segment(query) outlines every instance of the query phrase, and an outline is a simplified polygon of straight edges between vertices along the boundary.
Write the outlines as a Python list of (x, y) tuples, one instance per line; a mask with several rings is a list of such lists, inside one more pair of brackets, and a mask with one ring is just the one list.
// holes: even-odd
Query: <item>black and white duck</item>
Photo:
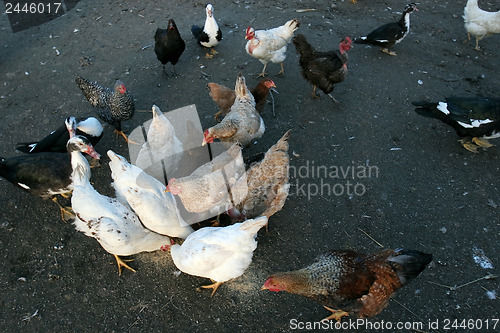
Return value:
[(219, 53), (213, 48), (221, 41), (222, 37), (222, 33), (215, 19), (214, 14), (214, 8), (211, 4), (207, 4), (205, 10), (206, 8), (206, 18), (205, 23), (203, 28), (197, 25), (193, 25), (191, 28), (191, 31), (197, 40), (198, 44), (202, 46), (207, 49), (210, 49), (210, 53), (206, 52), (206, 58), (210, 58)]
[(381, 51), (395, 57), (396, 53), (390, 50), (394, 45), (402, 41), (408, 34), (410, 30), (410, 14), (414, 11), (418, 11), (415, 2), (407, 4), (399, 21), (386, 24), (377, 28), (365, 36), (360, 37), (354, 40), (354, 43), (361, 44), (370, 44), (383, 47)]
[(411, 103), (418, 107), (414, 110), (419, 114), (428, 117), (436, 118), (453, 127), (457, 133), (462, 138), (460, 141), (467, 150), (477, 153), (479, 147), (488, 148), (494, 146), (488, 140), (500, 137), (500, 99), (475, 96), (471, 97), (448, 97), (441, 101), (436, 102), (418, 101)]
[[(100, 155), (96, 152), (88, 139), (80, 135), (72, 136), (68, 141), (67, 146), (67, 153), (45, 152), (24, 155), (8, 158), (0, 158), (0, 176), (15, 185), (34, 195), (45, 199), (51, 197), (60, 207), (63, 220), (67, 220), (69, 214), (71, 217), (71, 211), (59, 205), (56, 195), (68, 196), (74, 188), (72, 183), (74, 171), (79, 166), (90, 178), (90, 165), (82, 153), (86, 153), (94, 158), (99, 159)], [(73, 122), (71, 126), (76, 126), (76, 122)]]

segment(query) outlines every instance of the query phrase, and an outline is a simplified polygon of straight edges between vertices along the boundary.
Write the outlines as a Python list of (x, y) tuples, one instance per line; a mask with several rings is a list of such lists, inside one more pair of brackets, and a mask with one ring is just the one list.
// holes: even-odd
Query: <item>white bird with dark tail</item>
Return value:
[(467, 43), (471, 38), (471, 34), (475, 36), (476, 42), (475, 50), (481, 50), (478, 44), (480, 40), (492, 34), (500, 33), (500, 10), (495, 12), (491, 12), (483, 10), (478, 6), (478, 0), (468, 0), (464, 10), (464, 25), (468, 35)]
[(174, 263), (178, 269), (187, 274), (209, 278), (215, 283), (201, 287), (213, 289), (212, 296), (222, 283), (238, 277), (242, 275), (252, 262), (253, 253), (257, 247), (257, 242), (255, 239), (259, 230), (267, 224), (267, 217), (260, 217), (255, 219), (246, 221), (242, 223), (238, 223), (225, 227), (207, 227), (199, 229), (187, 237), (182, 245), (171, 245), (171, 253)]
[[(37, 142), (29, 142), (19, 143), (16, 145), (16, 149), (24, 153), (30, 153), (28, 154), (43, 152), (66, 152), (67, 150), (66, 146), (69, 139), (69, 133), (66, 125), (62, 125), (42, 139)], [(103, 128), (100, 122), (95, 117), (85, 117), (77, 120), (76, 127), (76, 135), (81, 135), (86, 137), (94, 147), (99, 142), (103, 135)]]
[(115, 127), (115, 132), (125, 138), (127, 142), (129, 142), (128, 138), (123, 132), (121, 126), (122, 121), (130, 119), (135, 114), (135, 106), (134, 99), (123, 83), (118, 80), (116, 81), (113, 89), (102, 86), (95, 82), (80, 77), (76, 77), (76, 83), (82, 91), (84, 95), (91, 105), (97, 108), (96, 114), (104, 121)]
[(68, 130), (72, 130), (71, 138), (67, 143), (67, 153), (44, 152), (18, 156), (5, 159), (1, 157), (0, 166), (0, 176), (17, 186), (36, 196), (47, 198), (53, 197), (52, 200), (58, 205), (61, 210), (61, 216), (63, 220), (67, 220), (73, 214), (70, 210), (59, 205), (56, 195), (68, 196), (73, 189), (74, 174), (76, 169), (81, 169), (86, 176), (90, 178), (90, 165), (82, 153), (86, 153), (94, 158), (99, 159), (99, 155), (94, 149), (88, 139), (82, 136), (74, 136), (76, 125), (75, 118), (71, 117), (67, 119)]
[(80, 167), (78, 168), (74, 181), (74, 186), (72, 198), (72, 207), (76, 216), (74, 221), (74, 225), (76, 229), (97, 240), (106, 251), (114, 255), (117, 262), (120, 276), (122, 267), (126, 268), (134, 272), (136, 271), (126, 264), (119, 256), (128, 256), (143, 252), (149, 252), (160, 250), (163, 246), (172, 244), (170, 238), (166, 236), (155, 233), (143, 227), (138, 217), (128, 206), (123, 204), (116, 199), (99, 194), (91, 185), (88, 178)]
[(144, 172), (143, 170), (127, 162), (125, 158), (110, 150), (106, 153), (110, 159), (109, 166), (112, 172), (111, 175), (114, 181), (111, 185), (115, 188), (117, 199), (123, 203), (129, 205), (136, 213), (145, 227), (160, 234), (167, 235), (172, 237), (185, 238), (194, 231), (192, 228), (184, 222), (178, 210), (174, 196), (170, 193), (165, 193), (164, 189), (165, 187), (160, 181)]
[(297, 30), (300, 25), (300, 21), (297, 19), (288, 20), (284, 25), (276, 28), (265, 30), (255, 30), (251, 27), (247, 28), (245, 37), (248, 41), (245, 47), (246, 52), (251, 56), (258, 59), (264, 66), (262, 71), (257, 77), (262, 77), (267, 75), (265, 71), (269, 62), (280, 63), (281, 69), (278, 75), (284, 73), (283, 63), (286, 58), (287, 45), (288, 45), (294, 35), (294, 31)]
[(414, 110), (419, 114), (428, 117), (436, 118), (453, 127), (457, 133), (462, 138), (460, 141), (467, 150), (477, 153), (479, 147), (488, 148), (494, 146), (488, 140), (500, 137), (500, 99), (474, 96), (475, 97), (447, 97), (443, 101), (435, 102), (419, 101), (411, 103), (418, 107)]
[(365, 36), (360, 37), (354, 40), (354, 43), (361, 44), (368, 44), (377, 45), (382, 47), (381, 51), (390, 55), (394, 56), (397, 54), (390, 49), (396, 44), (401, 42), (408, 34), (410, 30), (410, 14), (414, 11), (418, 11), (417, 7), (415, 3), (407, 4), (399, 21), (386, 24), (377, 28)]
[(191, 28), (192, 33), (197, 40), (197, 43), (207, 49), (210, 49), (210, 53), (206, 52), (206, 58), (211, 58), (219, 52), (212, 48), (219, 44), (222, 38), (222, 33), (215, 19), (214, 14), (214, 7), (210, 4), (206, 4), (206, 18), (205, 23), (203, 28), (197, 25), (193, 25)]

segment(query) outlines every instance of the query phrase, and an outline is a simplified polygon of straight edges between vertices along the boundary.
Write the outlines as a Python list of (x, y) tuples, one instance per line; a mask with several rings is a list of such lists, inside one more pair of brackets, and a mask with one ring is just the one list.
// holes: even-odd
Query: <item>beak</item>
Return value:
[(93, 147), (88, 147), (86, 151), (84, 152), (86, 153), (92, 157), (96, 159), (100, 159), (100, 154), (98, 153), (97, 152)]
[(268, 290), (269, 288), (264, 285), (259, 289), (262, 290)]

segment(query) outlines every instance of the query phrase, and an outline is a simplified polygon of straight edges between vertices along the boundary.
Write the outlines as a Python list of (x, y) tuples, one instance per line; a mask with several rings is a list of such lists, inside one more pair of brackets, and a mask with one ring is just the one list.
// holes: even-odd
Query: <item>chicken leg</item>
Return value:
[(262, 72), (256, 77), (258, 78), (267, 76), (267, 72), (266, 74), (265, 71), (267, 67), (267, 63), (265, 64), (264, 65)]
[(331, 312), (332, 312), (332, 314), (322, 320), (321, 321), (321, 322), (328, 321), (334, 319), (338, 322), (340, 322), (342, 317), (347, 316), (349, 316), (350, 315), (346, 312), (342, 310), (335, 310), (330, 308), (326, 306), (324, 306), (324, 308)]
[(494, 145), (490, 143), (487, 139), (481, 139), (477, 137), (473, 137), (472, 141), (477, 145), (480, 147), (485, 148), (490, 148), (494, 146)]
[(121, 268), (123, 267), (128, 269), (135, 273), (137, 271), (135, 270), (126, 264), (126, 262), (134, 261), (132, 260), (134, 259), (125, 260), (121, 259), (118, 255), (113, 254), (117, 262), (119, 271), (119, 275), (121, 276), (122, 269)]
[(211, 281), (214, 283), (210, 285), (201, 286), (201, 288), (208, 289), (213, 289), (213, 290), (211, 294), (212, 297), (218, 288), (223, 282), (217, 282), (211, 279)]
[(396, 52), (390, 51), (390, 49), (386, 48), (382, 48), (381, 50), (382, 52), (392, 56), (396, 56), (397, 55)]
[(284, 74), (284, 70), (283, 61), (281, 64), (280, 62), (281, 68), (280, 73), (279, 71), (277, 75)]
[(128, 144), (129, 143), (138, 145), (138, 143), (129, 139), (125, 134), (123, 131), (119, 130), (116, 130), (115, 128), (114, 133), (118, 136), (122, 136)]

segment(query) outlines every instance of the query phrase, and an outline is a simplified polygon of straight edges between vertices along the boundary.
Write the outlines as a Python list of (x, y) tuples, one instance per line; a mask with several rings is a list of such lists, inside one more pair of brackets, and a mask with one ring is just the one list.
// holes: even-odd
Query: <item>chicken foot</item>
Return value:
[(381, 50), (382, 52), (392, 56), (396, 56), (397, 55), (396, 52), (392, 51), (391, 51), (387, 48), (382, 48)]
[(213, 281), (214, 283), (210, 285), (201, 286), (201, 288), (208, 289), (213, 289), (213, 290), (211, 294), (212, 297), (218, 288), (223, 282), (217, 282), (211, 279), (212, 283)]
[(126, 262), (129, 262), (134, 260), (132, 259), (126, 260), (122, 259), (117, 255), (113, 254), (117, 262), (118, 267), (119, 271), (119, 276), (121, 276), (122, 268), (123, 267), (128, 269), (135, 273), (137, 271), (135, 270), (126, 264)]
[(332, 313), (331, 315), (321, 320), (321, 322), (328, 321), (334, 319), (338, 322), (340, 322), (342, 317), (346, 316), (350, 316), (349, 315), (348, 313), (344, 311), (339, 309), (339, 310), (332, 309), (326, 306), (324, 306), (324, 308)]
[(122, 136), (128, 144), (129, 143), (138, 145), (138, 143), (134, 141), (133, 141), (127, 137), (123, 131), (120, 130), (116, 130), (115, 128), (114, 133), (118, 136)]

